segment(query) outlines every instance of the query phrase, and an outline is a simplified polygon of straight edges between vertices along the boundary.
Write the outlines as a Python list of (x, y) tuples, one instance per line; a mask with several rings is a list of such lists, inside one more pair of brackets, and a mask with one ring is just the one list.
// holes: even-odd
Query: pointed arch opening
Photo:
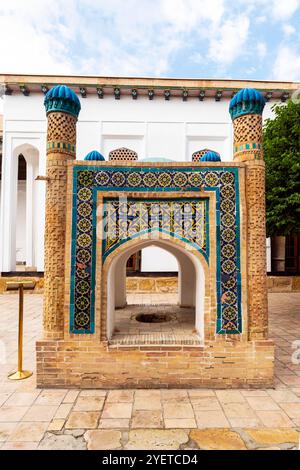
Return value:
[[(172, 295), (171, 303), (175, 303), (182, 307), (195, 307), (195, 279), (196, 277), (194, 264), (192, 262), (188, 257), (172, 245), (162, 243), (161, 241), (156, 241), (156, 243), (145, 242), (145, 244), (141, 245), (141, 250), (148, 248), (155, 247), (159, 248), (169, 254), (173, 257), (178, 270), (177, 294)], [(126, 281), (128, 273), (126, 268), (128, 260), (132, 255), (138, 252), (134, 246), (127, 252), (123, 253), (123, 255), (119, 257), (116, 266), (116, 272), (119, 274), (115, 276), (115, 304), (116, 308), (125, 308), (128, 303), (133, 303), (129, 297), (128, 287)], [(142, 304), (144, 302), (143, 298), (137, 298), (137, 303), (140, 299)], [(155, 258), (155, 263), (159, 266), (159, 260)]]
[[(124, 243), (120, 249), (111, 253), (104, 263), (104, 275), (102, 287), (104, 291), (102, 306), (102, 321), (101, 325), (102, 339), (107, 339), (110, 343), (133, 344), (201, 344), (204, 339), (204, 314), (209, 296), (209, 283), (208, 266), (203, 256), (187, 243), (165, 234), (158, 234), (157, 239), (146, 239), (142, 236)], [(178, 265), (178, 303), (174, 305), (155, 305), (154, 302), (146, 306), (141, 305), (137, 307), (126, 303), (126, 262), (134, 252), (150, 246), (155, 246), (164, 249), (176, 257)], [(168, 318), (158, 326), (156, 322), (141, 326), (137, 318), (138, 314), (146, 313), (164, 315)]]
[(8, 221), (3, 224), (2, 238), (3, 252), (3, 258), (2, 263), (4, 271), (35, 271), (37, 263), (36, 256), (38, 235), (36, 215), (38, 211), (39, 204), (35, 179), (38, 174), (39, 162), (39, 149), (32, 144), (27, 142), (16, 146), (13, 150), (11, 160), (5, 159), (3, 167), (6, 178), (2, 193), (3, 198), (3, 202), (2, 206), (5, 210), (2, 215), (2, 221)]

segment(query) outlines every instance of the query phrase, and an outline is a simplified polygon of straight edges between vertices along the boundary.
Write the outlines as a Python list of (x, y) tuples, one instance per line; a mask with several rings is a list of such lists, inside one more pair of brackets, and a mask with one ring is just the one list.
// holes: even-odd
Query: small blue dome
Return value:
[(58, 111), (67, 113), (77, 117), (80, 111), (81, 107), (80, 101), (78, 97), (75, 92), (65, 85), (57, 85), (49, 90), (46, 95), (44, 101), (44, 105), (46, 109), (46, 113)]
[(98, 151), (94, 150), (90, 152), (85, 156), (84, 160), (95, 161), (105, 161), (105, 160), (104, 156), (99, 153)]
[(142, 162), (172, 162), (175, 161), (167, 158), (161, 157), (149, 157), (139, 160)]
[(212, 151), (208, 151), (201, 157), (200, 161), (205, 162), (217, 162), (221, 161), (221, 158), (219, 153)]
[(244, 88), (239, 91), (230, 101), (229, 110), (232, 120), (243, 115), (248, 114), (262, 114), (265, 104), (265, 100), (264, 96), (260, 92), (255, 89), (251, 88)]

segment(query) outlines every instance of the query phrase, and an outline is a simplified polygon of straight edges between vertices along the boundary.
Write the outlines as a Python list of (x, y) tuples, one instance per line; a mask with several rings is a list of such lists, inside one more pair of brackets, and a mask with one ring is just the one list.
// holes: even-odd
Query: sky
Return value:
[(172, 77), (254, 79), (300, 81), (300, 0), (49, 0), (0, 0), (0, 73), (35, 74), (59, 74)]

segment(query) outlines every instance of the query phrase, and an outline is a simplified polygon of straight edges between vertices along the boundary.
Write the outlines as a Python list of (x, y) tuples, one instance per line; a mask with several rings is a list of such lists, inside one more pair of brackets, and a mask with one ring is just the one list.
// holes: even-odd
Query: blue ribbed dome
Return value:
[(175, 161), (167, 158), (161, 157), (149, 157), (139, 160), (142, 162), (172, 162)]
[(95, 150), (94, 150), (90, 152), (85, 156), (84, 160), (95, 161), (105, 161), (105, 160), (104, 156), (97, 151)]
[(207, 162), (217, 162), (221, 161), (221, 158), (219, 153), (212, 151), (208, 151), (201, 157), (200, 161)]
[(238, 117), (247, 114), (262, 114), (265, 104), (265, 100), (264, 96), (260, 92), (255, 89), (251, 88), (245, 88), (241, 90), (231, 99), (229, 109), (230, 115), (233, 120)]
[(80, 111), (81, 107), (80, 101), (78, 97), (75, 92), (65, 85), (57, 85), (49, 90), (46, 95), (44, 100), (44, 104), (46, 109), (46, 113), (58, 111), (67, 113), (77, 117)]

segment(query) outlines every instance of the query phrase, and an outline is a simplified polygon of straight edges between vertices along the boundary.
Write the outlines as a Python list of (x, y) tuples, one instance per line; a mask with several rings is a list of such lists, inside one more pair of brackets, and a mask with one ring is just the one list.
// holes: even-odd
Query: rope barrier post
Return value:
[(19, 295), (19, 311), (18, 334), (18, 364), (17, 371), (8, 375), (9, 380), (20, 380), (25, 379), (31, 376), (32, 372), (27, 370), (23, 370), (23, 331), (24, 297), (24, 290), (34, 289), (35, 285), (35, 281), (29, 280), (28, 281), (24, 280), (25, 281), (10, 281), (6, 282), (6, 291), (18, 291)]

